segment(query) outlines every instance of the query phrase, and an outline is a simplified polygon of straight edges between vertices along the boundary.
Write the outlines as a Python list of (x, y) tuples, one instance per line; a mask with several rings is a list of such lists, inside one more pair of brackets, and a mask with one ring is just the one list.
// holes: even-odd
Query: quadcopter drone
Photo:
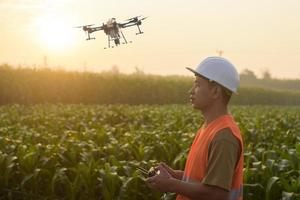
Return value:
[(114, 48), (114, 46), (111, 46), (110, 42), (112, 41), (115, 43), (115, 47), (116, 46), (120, 45), (120, 40), (122, 39), (124, 40), (123, 44), (127, 44), (128, 43), (121, 29), (133, 26), (137, 26), (138, 30), (137, 34), (136, 35), (140, 34), (144, 34), (143, 33), (140, 28), (141, 23), (142, 25), (142, 20), (144, 20), (148, 17), (146, 17), (137, 16), (132, 18), (128, 19), (123, 23), (117, 23), (115, 18), (110, 18), (105, 24), (104, 22), (102, 26), (99, 26), (93, 27), (94, 24), (92, 24), (81, 26), (73, 27), (76, 28), (82, 28), (88, 35), (89, 36), (85, 39), (88, 40), (95, 39), (95, 37), (91, 37), (90, 34), (97, 31), (103, 30), (106, 35), (107, 35), (108, 39), (108, 48)]

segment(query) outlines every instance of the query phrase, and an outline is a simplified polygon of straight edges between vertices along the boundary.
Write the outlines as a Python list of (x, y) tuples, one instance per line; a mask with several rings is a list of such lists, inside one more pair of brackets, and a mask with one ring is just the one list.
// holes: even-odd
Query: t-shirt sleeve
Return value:
[(229, 128), (225, 128), (227, 129), (223, 129), (218, 133), (216, 135), (209, 146), (208, 163), (206, 174), (202, 181), (203, 184), (219, 187), (229, 191), (231, 188), (232, 181), (236, 165), (238, 161), (240, 155), (241, 149), (238, 139), (234, 136)]

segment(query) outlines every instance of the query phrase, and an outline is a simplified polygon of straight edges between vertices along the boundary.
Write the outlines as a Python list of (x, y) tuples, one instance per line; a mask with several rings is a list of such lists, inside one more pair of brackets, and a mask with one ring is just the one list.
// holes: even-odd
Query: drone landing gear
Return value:
[(94, 37), (90, 37), (90, 33), (89, 31), (87, 36), (89, 36), (85, 39), (88, 40), (97, 39)]
[(127, 44), (127, 41), (122, 31), (120, 30), (122, 36), (126, 44)]
[(108, 35), (108, 48), (110, 48), (110, 37)]
[(137, 26), (139, 31), (139, 32), (135, 34), (137, 35), (145, 33), (143, 32), (142, 32), (138, 24)]

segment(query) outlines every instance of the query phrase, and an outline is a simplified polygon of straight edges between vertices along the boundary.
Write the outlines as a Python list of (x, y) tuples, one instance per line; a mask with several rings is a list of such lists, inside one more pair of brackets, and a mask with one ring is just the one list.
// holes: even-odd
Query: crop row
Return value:
[[(203, 121), (201, 114), (188, 106), (180, 105), (156, 106), (130, 106), (124, 105), (104, 106), (44, 104), (32, 106), (13, 105), (0, 107), (0, 199), (103, 199), (107, 200), (116, 199), (160, 199), (162, 194), (147, 187), (142, 176), (135, 166), (141, 166), (148, 169), (159, 162), (164, 161), (174, 168), (183, 169), (189, 147), (197, 130)], [(245, 146), (244, 185), (244, 193), (245, 199), (299, 199), (300, 189), (300, 107), (261, 107), (237, 106), (231, 108), (233, 115), (239, 124), (243, 134)], [(174, 199), (174, 194), (167, 194), (165, 199)]]

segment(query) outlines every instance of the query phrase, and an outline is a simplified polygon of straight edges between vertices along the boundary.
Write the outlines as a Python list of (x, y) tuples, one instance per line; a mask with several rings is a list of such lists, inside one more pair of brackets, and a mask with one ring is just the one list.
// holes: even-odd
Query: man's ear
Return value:
[(214, 84), (213, 88), (212, 89), (212, 96), (215, 100), (216, 99), (222, 96), (222, 90), (221, 86), (217, 85), (219, 84)]

